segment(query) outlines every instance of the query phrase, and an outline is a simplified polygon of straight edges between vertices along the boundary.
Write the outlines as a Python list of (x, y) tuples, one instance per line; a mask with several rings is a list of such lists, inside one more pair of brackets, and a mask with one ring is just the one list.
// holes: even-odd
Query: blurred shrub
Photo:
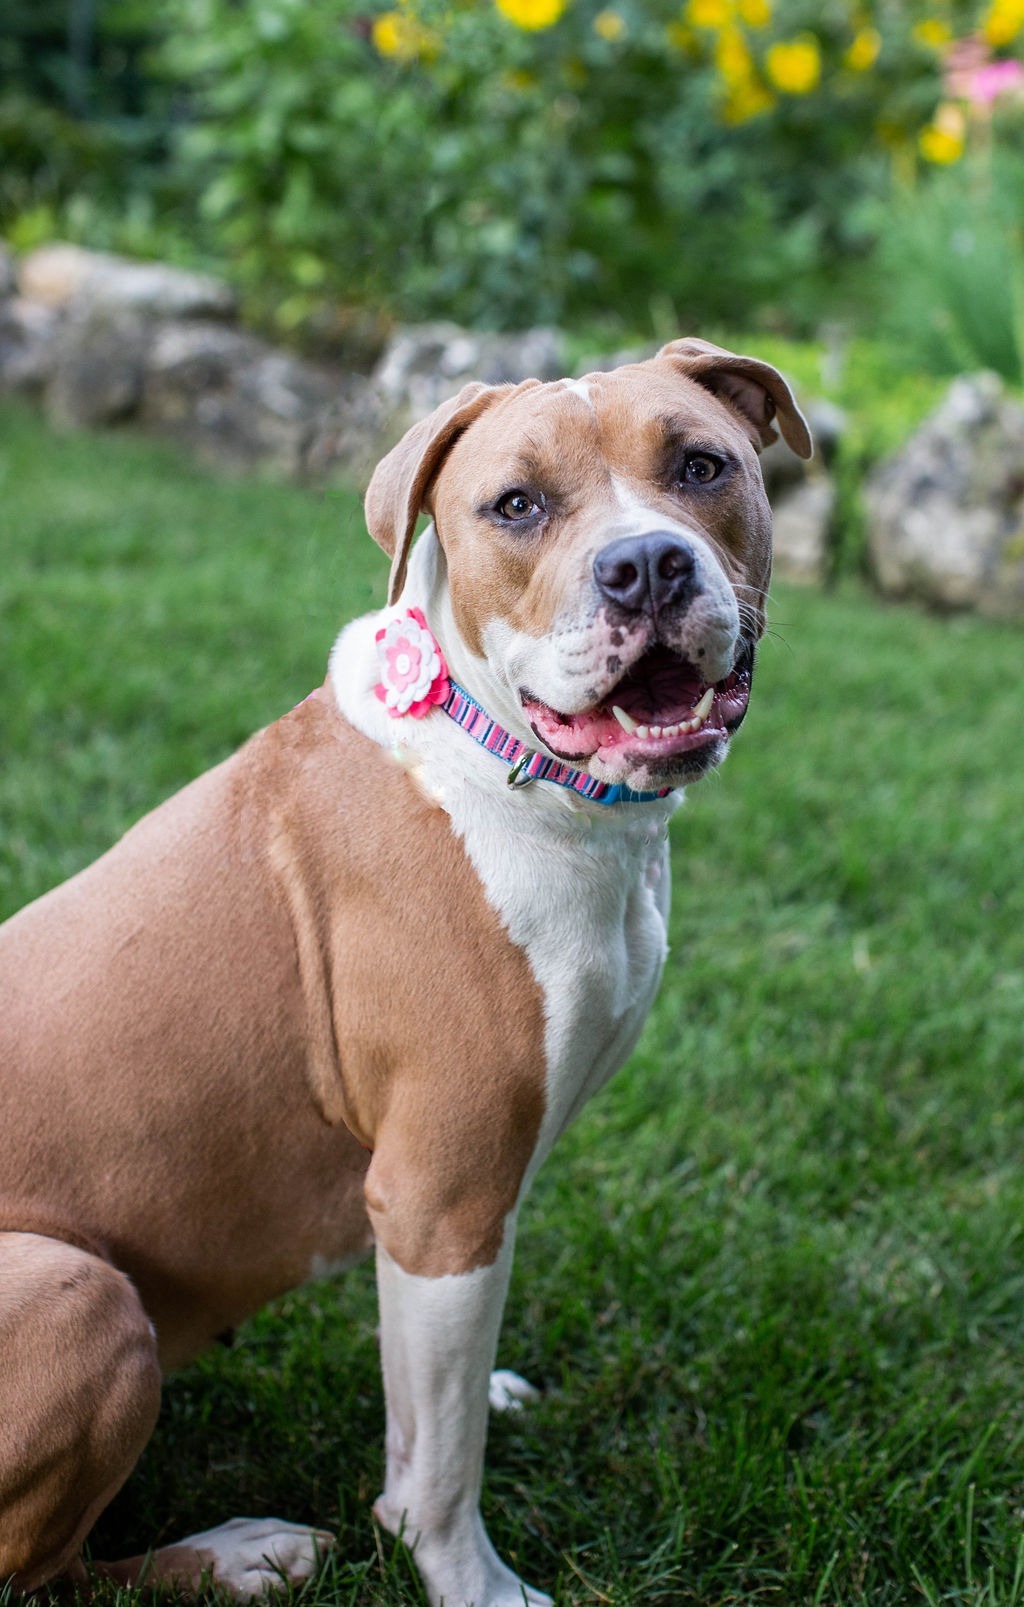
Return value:
[(878, 203), (930, 162), (946, 164), (958, 157), (938, 123), (947, 100), (941, 68), (957, 28), (996, 28), (1004, 54), (1024, 30), (1007, 11), (1019, 0), (987, 0), (986, 6), (869, 6), (854, 0), (634, 0), (409, 0), (368, 17), (355, 0), (263, 0), (241, 9), (228, 0), (172, 0), (162, 66), (181, 92), (189, 85), (189, 119), (176, 153), (181, 171), (244, 280), (288, 287), (275, 306), (280, 322), (298, 322), (317, 296), (369, 299), (404, 316), (454, 315), (477, 323), (516, 326), (545, 319), (666, 329), (695, 318), (811, 329), (855, 284), (882, 225)]
[(1024, 195), (1024, 162), (1004, 158), (974, 185), (954, 182), (945, 174), (927, 189), (912, 196), (887, 221), (881, 233), (877, 262), (881, 281), (888, 288), (881, 308), (880, 333), (898, 346), (909, 366), (940, 374), (981, 367), (993, 369), (1013, 384), (1024, 382), (1024, 231), (1014, 219), (1013, 201)]
[(173, 87), (148, 69), (147, 58), (157, 35), (147, 0), (4, 0), (0, 8), (0, 230), (25, 249), (61, 231), (97, 244), (154, 245), (153, 232), (138, 233), (137, 220), (143, 213), (155, 218), (172, 184), (170, 138), (174, 114)]
[[(90, 203), (74, 212), (65, 175), (47, 181), (67, 220), (111, 245), (131, 222), (136, 243), (166, 227), (227, 264), (263, 317), (296, 328), (323, 301), (366, 301), (402, 317), (444, 316), (512, 328), (538, 321), (669, 333), (685, 321), (812, 330), (854, 292), (870, 305), (880, 282), (863, 272), (880, 237), (903, 282), (938, 258), (913, 242), (909, 203), (929, 168), (952, 189), (978, 132), (970, 88), (951, 81), (951, 56), (967, 39), (976, 56), (956, 70), (1013, 72), (1024, 32), (1022, 0), (664, 0), (355, 0), (168, 0), (151, 18), (142, 112), (162, 127), (167, 159), (147, 173), (124, 167), (124, 214), (78, 163)], [(13, 157), (13, 173), (35, 172), (30, 151)], [(17, 194), (0, 180), (0, 206), (10, 216)], [(1014, 88), (1008, 76), (994, 96), (1012, 108)], [(997, 120), (988, 116), (984, 134), (993, 148)], [(113, 0), (110, 14), (138, 17)]]

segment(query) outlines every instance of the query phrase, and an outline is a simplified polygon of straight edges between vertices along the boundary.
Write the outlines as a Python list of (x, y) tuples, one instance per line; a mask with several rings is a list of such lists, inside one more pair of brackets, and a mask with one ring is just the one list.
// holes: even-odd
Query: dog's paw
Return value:
[(515, 1412), (521, 1410), (524, 1405), (533, 1404), (540, 1400), (542, 1392), (519, 1375), (509, 1370), (498, 1370), (491, 1373), (488, 1393), (490, 1408), (497, 1412)]
[(286, 1584), (300, 1584), (315, 1572), (326, 1553), (334, 1547), (335, 1539), (330, 1533), (277, 1519), (235, 1518), (213, 1529), (191, 1536), (181, 1543), (180, 1549), (191, 1548), (199, 1559), (204, 1575), (242, 1601), (257, 1599)]

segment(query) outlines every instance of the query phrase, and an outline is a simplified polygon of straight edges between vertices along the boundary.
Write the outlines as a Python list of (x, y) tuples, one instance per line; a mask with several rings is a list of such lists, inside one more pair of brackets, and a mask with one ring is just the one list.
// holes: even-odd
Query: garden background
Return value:
[(669, 337), (688, 325), (838, 338), (864, 331), (901, 343), (902, 364), (949, 371), (979, 363), (1021, 380), (1020, 244), (1024, 220), (1023, 0), (687, 0), (600, 5), (588, 0), (420, 0), (380, 12), (348, 0), (313, 5), (301, 0), (168, 0), (157, 9), (134, 0), (6, 0), (0, 43), (0, 232), (20, 251), (54, 237), (226, 271), (245, 291), (250, 316), (321, 347), (357, 308), (407, 320), (436, 316), (503, 329), (553, 321), (594, 338)]
[[(725, 773), (695, 790), (673, 832), (675, 903), (666, 983), (637, 1056), (565, 1139), (525, 1207), (500, 1359), (545, 1387), (538, 1409), (493, 1425), (484, 1509), (498, 1547), (560, 1602), (1024, 1605), (1024, 1064), (1024, 830), (1020, 805), (1020, 630), (963, 614), (942, 617), (880, 601), (859, 577), (857, 475), (840, 488), (850, 562), (829, 589), (777, 589), (750, 718)], [(394, 323), (436, 317), (506, 331), (554, 321), (579, 355), (695, 331), (768, 357), (849, 410), (848, 463), (862, 471), (901, 442), (961, 370), (989, 367), (1019, 390), (1024, 350), (1024, 3), (691, 0), (685, 5), (466, 0), (373, 9), (338, 0), (6, 0), (0, 21), (0, 234), (22, 255), (53, 238), (217, 272), (239, 288), (248, 325), (317, 358), (352, 352)], [(90, 861), (144, 811), (307, 693), (342, 619), (383, 602), (386, 564), (365, 535), (356, 490), (212, 478), (164, 447), (119, 435), (56, 434), (20, 401), (0, 405), (0, 916)], [(311, 1520), (340, 1534), (339, 1552), (304, 1597), (315, 1605), (421, 1601), (413, 1567), (367, 1511), (380, 1485), (382, 1430), (372, 1267), (290, 1296), (168, 1386), (157, 1438), (96, 1532), (96, 1554), (134, 1552), (244, 1512)]]

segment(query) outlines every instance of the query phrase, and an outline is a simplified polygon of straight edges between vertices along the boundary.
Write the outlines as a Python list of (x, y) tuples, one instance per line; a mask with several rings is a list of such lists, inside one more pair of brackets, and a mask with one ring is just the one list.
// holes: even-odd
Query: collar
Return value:
[(373, 689), (392, 717), (420, 719), (438, 708), (478, 743), (509, 766), (508, 785), (516, 790), (542, 779), (568, 789), (593, 802), (609, 805), (621, 802), (642, 803), (663, 799), (672, 789), (639, 793), (622, 784), (607, 784), (559, 760), (531, 749), (501, 726), (449, 675), (443, 652), (420, 608), (408, 607), (376, 632), (375, 640), (381, 681)]
[(436, 706), (484, 748), (501, 759), (510, 767), (506, 785), (514, 789), (522, 788), (535, 780), (545, 780), (569, 789), (594, 802), (609, 805), (621, 802), (641, 803), (659, 800), (667, 796), (672, 789), (638, 792), (625, 785), (606, 783), (559, 760), (531, 749), (501, 726), (456, 682), (449, 680), (447, 696)]

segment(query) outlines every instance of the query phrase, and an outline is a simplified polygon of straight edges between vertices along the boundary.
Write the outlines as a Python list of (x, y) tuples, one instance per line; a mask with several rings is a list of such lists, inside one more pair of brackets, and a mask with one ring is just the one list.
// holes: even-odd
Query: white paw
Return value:
[(469, 1514), (444, 1536), (416, 1531), (405, 1512), (397, 1522), (393, 1506), (382, 1495), (373, 1508), (377, 1520), (394, 1535), (400, 1534), (418, 1569), (432, 1607), (553, 1607), (552, 1600), (547, 1594), (526, 1585), (498, 1556), (486, 1534), (479, 1511)]
[[(519, 1375), (509, 1370), (498, 1370), (491, 1373), (489, 1385), (489, 1403), (492, 1410), (499, 1412), (513, 1412), (521, 1410), (525, 1404), (533, 1404), (541, 1399), (541, 1391)], [(537, 1601), (547, 1601), (547, 1597), (538, 1597)]]
[(306, 1580), (315, 1572), (324, 1556), (335, 1544), (334, 1537), (326, 1532), (272, 1518), (260, 1519), (235, 1518), (213, 1529), (189, 1537), (181, 1544), (195, 1550), (214, 1582), (244, 1600), (259, 1598), (286, 1583), (297, 1584)]

